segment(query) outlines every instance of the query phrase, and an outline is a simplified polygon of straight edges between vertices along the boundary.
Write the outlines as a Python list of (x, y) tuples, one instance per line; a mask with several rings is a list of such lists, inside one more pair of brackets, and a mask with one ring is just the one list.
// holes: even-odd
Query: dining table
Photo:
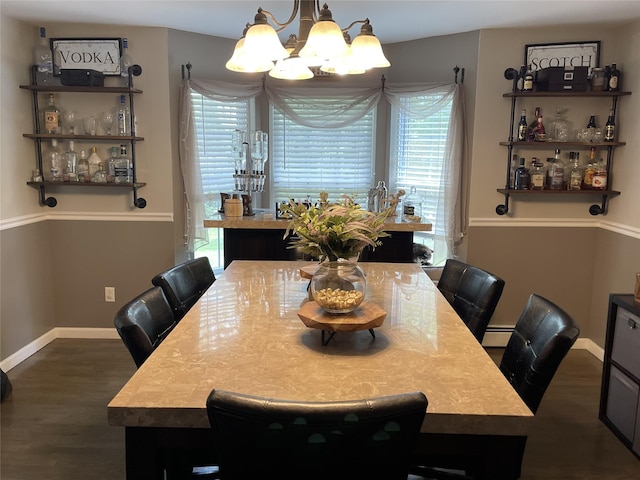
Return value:
[(310, 300), (308, 274), (315, 264), (305, 261), (234, 260), (108, 404), (108, 424), (125, 429), (127, 479), (163, 479), (163, 463), (171, 451), (208, 453), (214, 447), (205, 402), (213, 388), (278, 399), (323, 402), (350, 400), (420, 391), (428, 397), (428, 405), (415, 453), (439, 458), (467, 454), (479, 458), (484, 477), (496, 480), (519, 478), (521, 456), (534, 416), (418, 263), (360, 263), (366, 277), (365, 302), (385, 312), (384, 321), (374, 329), (375, 336), (366, 330), (338, 331), (329, 342), (322, 342), (322, 329), (307, 327), (298, 314)]

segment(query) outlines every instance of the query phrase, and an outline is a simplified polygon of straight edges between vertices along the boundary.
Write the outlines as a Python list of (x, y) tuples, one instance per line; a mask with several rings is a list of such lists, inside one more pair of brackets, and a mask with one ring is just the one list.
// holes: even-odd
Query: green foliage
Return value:
[(285, 239), (293, 229), (299, 239), (291, 243), (290, 248), (300, 248), (304, 253), (334, 262), (340, 258), (347, 259), (357, 257), (365, 247), (369, 246), (373, 249), (383, 243), (378, 239), (389, 235), (382, 230), (384, 222), (391, 212), (391, 208), (377, 214), (364, 210), (354, 202), (353, 198), (345, 195), (339, 203), (328, 203), (324, 191), (320, 196), (320, 202), (316, 205), (310, 205), (302, 203), (291, 202), (280, 206), (283, 216), (291, 218), (285, 235)]

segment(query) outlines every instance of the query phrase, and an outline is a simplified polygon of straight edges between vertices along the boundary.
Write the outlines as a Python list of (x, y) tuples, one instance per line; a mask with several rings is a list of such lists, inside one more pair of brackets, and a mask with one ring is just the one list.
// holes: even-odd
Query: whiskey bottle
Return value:
[(591, 147), (589, 160), (584, 170), (583, 185), (584, 189), (592, 189), (593, 176), (595, 172), (596, 166), (596, 147)]
[(547, 178), (548, 188), (552, 190), (562, 190), (564, 186), (564, 166), (561, 160), (560, 155), (560, 149), (555, 149), (555, 158), (548, 158), (548, 162), (549, 164), (547, 172)]
[(44, 109), (44, 119), (45, 133), (52, 134), (61, 133), (61, 119), (60, 110), (55, 103), (54, 94), (50, 92), (48, 96), (49, 101), (48, 105)]
[(98, 168), (94, 174), (92, 178), (92, 181), (96, 183), (107, 183), (107, 173), (105, 170), (102, 162), (98, 163)]
[(571, 190), (581, 190), (583, 177), (584, 173), (579, 161), (579, 156), (578, 152), (571, 152), (569, 165), (567, 167), (570, 172), (569, 174), (568, 189)]
[(608, 91), (618, 91), (620, 87), (620, 77), (621, 75), (619, 70), (617, 68), (617, 64), (613, 63), (609, 72), (607, 88)]
[(520, 119), (518, 124), (517, 137), (517, 141), (527, 141), (527, 133), (528, 125), (526, 119), (526, 109), (522, 109)]
[(534, 131), (538, 124), (538, 118), (541, 114), (541, 112), (540, 107), (536, 107), (535, 110), (534, 117), (533, 121), (529, 124), (529, 126), (527, 130), (527, 140), (530, 141), (534, 141), (535, 139), (535, 131)]
[(516, 169), (514, 177), (514, 189), (519, 190), (525, 190), (529, 189), (530, 177), (529, 170), (525, 166), (525, 159), (520, 157), (519, 163), (519, 167)]
[(543, 163), (536, 161), (539, 159), (534, 158), (532, 165), (532, 169), (530, 173), (530, 188), (533, 190), (543, 190), (545, 182), (545, 172), (543, 168)]
[(607, 186), (607, 172), (606, 163), (602, 158), (596, 162), (592, 179), (592, 189), (597, 190), (606, 190)]
[(613, 109), (611, 109), (605, 126), (604, 141), (613, 142), (615, 137), (615, 122), (614, 113)]
[(522, 91), (527, 92), (533, 91), (534, 85), (534, 74), (531, 68), (531, 67), (530, 63), (527, 67), (524, 78)]

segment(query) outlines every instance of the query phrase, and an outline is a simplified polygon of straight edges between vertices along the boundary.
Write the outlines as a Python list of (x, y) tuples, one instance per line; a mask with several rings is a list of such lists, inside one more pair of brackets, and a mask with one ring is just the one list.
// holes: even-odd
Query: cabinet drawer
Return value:
[(619, 370), (612, 366), (611, 371), (607, 403), (606, 414), (607, 418), (613, 423), (623, 436), (631, 442), (634, 441), (636, 418), (638, 406), (639, 386), (626, 376)]
[(614, 361), (625, 368), (638, 379), (640, 379), (640, 317), (622, 308), (618, 308), (616, 316), (614, 336), (611, 356)]

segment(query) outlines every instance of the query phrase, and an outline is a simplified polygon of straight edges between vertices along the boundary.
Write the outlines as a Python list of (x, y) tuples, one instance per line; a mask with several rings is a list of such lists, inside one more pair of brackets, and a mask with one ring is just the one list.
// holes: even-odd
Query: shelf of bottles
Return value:
[(268, 134), (260, 130), (250, 131), (236, 130), (233, 135), (233, 141), (232, 145), (234, 165), (234, 191), (241, 192), (246, 200), (244, 202), (244, 215), (249, 216), (254, 215), (252, 207), (252, 194), (255, 192), (263, 192), (266, 180), (265, 165), (268, 159)]
[[(57, 205), (56, 197), (46, 196), (46, 189), (53, 187), (124, 187), (133, 191), (133, 207), (145, 208), (147, 204), (146, 200), (138, 196), (138, 189), (147, 185), (136, 180), (135, 143), (145, 139), (136, 135), (133, 95), (143, 91), (133, 87), (133, 77), (141, 75), (142, 70), (139, 65), (130, 65), (122, 77), (120, 86), (82, 86), (57, 84), (60, 80), (50, 74), (44, 74), (46, 82), (42, 83), (43, 74), (35, 64), (31, 69), (31, 85), (20, 85), (21, 89), (32, 91), (34, 118), (34, 133), (26, 133), (22, 136), (36, 141), (37, 167), (28, 185), (39, 190), (40, 204), (52, 207)], [(53, 95), (58, 92), (81, 93), (110, 93), (119, 96), (120, 103), (115, 109), (81, 118), (71, 109), (62, 109), (55, 105)], [(81, 170), (91, 157), (83, 159), (71, 148), (67, 151), (55, 153), (57, 142), (68, 141), (71, 146), (75, 141), (104, 143), (111, 142), (118, 145), (117, 152), (103, 162), (104, 171), (97, 172), (95, 165), (91, 165), (93, 171), (90, 175)], [(50, 103), (41, 109), (39, 97), (40, 92), (46, 94)], [(56, 155), (55, 165), (48, 159), (45, 172), (45, 156)], [(52, 147), (44, 149), (44, 143), (51, 143)], [(119, 165), (126, 159), (126, 166)], [(127, 153), (126, 145), (131, 147)]]
[[(601, 196), (602, 201), (600, 205), (591, 205), (588, 212), (592, 215), (606, 214), (608, 198), (621, 194), (605, 184), (610, 171), (614, 148), (626, 145), (626, 142), (614, 140), (615, 119), (619, 97), (631, 95), (631, 92), (612, 90), (554, 91), (532, 91), (521, 87), (527, 83), (526, 73), (509, 67), (504, 73), (505, 78), (513, 82), (512, 92), (502, 94), (504, 98), (511, 98), (511, 111), (509, 133), (509, 140), (498, 143), (502, 146), (508, 147), (505, 188), (498, 188), (497, 192), (503, 194), (505, 201), (496, 207), (496, 214), (505, 215), (509, 210), (509, 196), (514, 195), (596, 195)], [(534, 187), (532, 182), (529, 187), (517, 186), (514, 181), (514, 172), (518, 166), (514, 165), (513, 150), (516, 146), (526, 149), (555, 149), (557, 160), (560, 149), (590, 150), (593, 154), (596, 148), (602, 148), (606, 153), (606, 158), (600, 162), (600, 167), (605, 183), (604, 188), (595, 188), (590, 185), (573, 187), (566, 180), (562, 188), (550, 188), (546, 186)], [(559, 112), (556, 112), (553, 131), (548, 137), (543, 126), (539, 132), (534, 124), (527, 125), (522, 114), (519, 123), (516, 122), (516, 99), (528, 97), (532, 98), (553, 97), (609, 97), (612, 103), (605, 130), (596, 133), (595, 122), (592, 126), (593, 116), (588, 127), (577, 133), (575, 140), (570, 140), (566, 129), (563, 134), (557, 127), (563, 123)], [(579, 166), (577, 159), (573, 167)]]

